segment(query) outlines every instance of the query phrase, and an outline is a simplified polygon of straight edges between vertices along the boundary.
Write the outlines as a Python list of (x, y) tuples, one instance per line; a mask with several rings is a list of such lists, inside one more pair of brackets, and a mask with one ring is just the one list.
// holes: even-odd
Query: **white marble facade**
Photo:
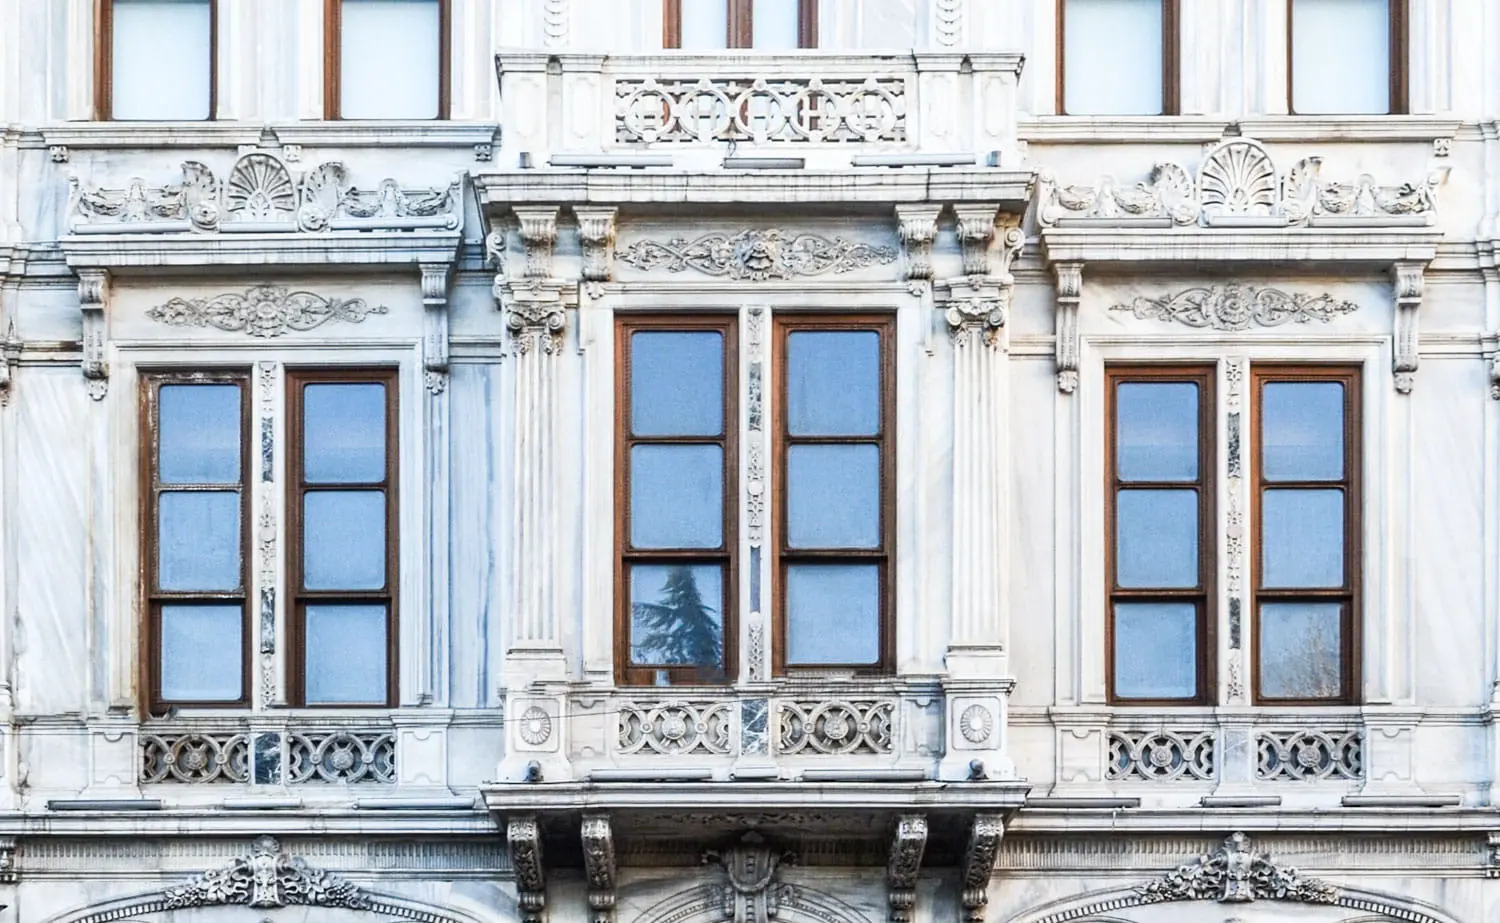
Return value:
[[(1181, 116), (1057, 116), (1055, 0), (817, 0), (818, 51), (702, 53), (662, 50), (662, 0), (450, 0), (449, 120), (323, 121), (324, 0), (217, 0), (216, 119), (194, 123), (94, 122), (95, 0), (0, 0), (0, 906), (0, 923), (320, 923), (330, 921), (678, 923), (1179, 923), (1187, 920), (1490, 923), (1500, 914), (1500, 412), (1500, 6), (1485, 0), (1407, 0), (1408, 115), (1289, 116), (1284, 0), (1184, 0), (1180, 5)], [(728, 686), (628, 686), (615, 680), (615, 322), (634, 314), (707, 311), (732, 318), (739, 335), (739, 632)], [(771, 609), (774, 468), (763, 413), (775, 318), (821, 310), (894, 318), (895, 469), (894, 666), (887, 676), (777, 675)], [(1250, 691), (1248, 485), (1240, 469), (1253, 368), (1322, 361), (1361, 369), (1359, 705), (1257, 706)], [(289, 708), (286, 370), (343, 365), (397, 370), (399, 708)], [(1208, 364), (1216, 382), (1213, 691), (1196, 707), (1118, 707), (1106, 695), (1105, 367), (1123, 362)], [(230, 369), (249, 376), (251, 693), (248, 707), (142, 714), (140, 395), (144, 371)], [(693, 113), (727, 121), (735, 143), (705, 139)]]

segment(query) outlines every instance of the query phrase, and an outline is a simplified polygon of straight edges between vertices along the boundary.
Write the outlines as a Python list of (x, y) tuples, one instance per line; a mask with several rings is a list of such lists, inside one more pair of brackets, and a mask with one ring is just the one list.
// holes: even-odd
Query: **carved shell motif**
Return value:
[(1259, 143), (1248, 139), (1236, 139), (1221, 143), (1209, 153), (1198, 175), (1199, 198), (1204, 212), (1210, 214), (1259, 216), (1271, 216), (1278, 199), (1278, 175), (1270, 157)]
[(293, 220), (297, 206), (296, 189), (289, 172), (279, 159), (267, 153), (257, 152), (244, 155), (235, 164), (229, 175), (226, 186), (227, 221), (281, 222)]

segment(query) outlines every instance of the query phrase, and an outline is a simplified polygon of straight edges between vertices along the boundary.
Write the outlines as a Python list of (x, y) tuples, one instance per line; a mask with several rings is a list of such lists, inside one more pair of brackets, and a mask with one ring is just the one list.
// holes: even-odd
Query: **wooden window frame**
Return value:
[[(113, 105), (112, 68), (114, 55), (113, 42), (113, 14), (114, 0), (95, 0), (94, 12), (96, 27), (94, 58), (94, 76), (95, 120), (100, 121), (113, 121)], [(219, 5), (218, 0), (208, 0), (210, 12), (210, 36), (209, 113), (205, 121), (215, 121), (217, 117)]]
[[(724, 0), (728, 9), (728, 33), (726, 37), (726, 49), (753, 49), (753, 0)], [(818, 49), (818, 0), (799, 0), (798, 19), (798, 50)], [(681, 22), (682, 0), (663, 0), (663, 49), (681, 49)], [(707, 2), (707, 0), (690, 0), (690, 2)]]
[[(1180, 74), (1181, 68), (1179, 14), (1179, 0), (1162, 0), (1162, 47), (1163, 51), (1162, 72), (1162, 112), (1157, 114), (1163, 116), (1180, 115)], [(1058, 115), (1068, 115), (1065, 102), (1065, 79), (1066, 49), (1065, 26), (1067, 0), (1056, 0), (1056, 44), (1055, 107)]]
[[(147, 715), (161, 715), (173, 708), (242, 708), (250, 704), (251, 669), (250, 588), (250, 458), (251, 401), (248, 372), (241, 370), (204, 371), (142, 370), (139, 411), (139, 471), (142, 554), (139, 585), (146, 626), (142, 636), (141, 683)], [(223, 490), (226, 485), (160, 484), (157, 477), (159, 453), (159, 393), (162, 385), (233, 384), (240, 390), (240, 586), (232, 592), (164, 592), (157, 589), (158, 562), (157, 531), (158, 496), (164, 491)], [(241, 689), (238, 699), (205, 701), (167, 700), (161, 695), (161, 637), (160, 610), (163, 603), (184, 602), (222, 603), (237, 600), (241, 606)]]
[[(1389, 19), (1388, 30), (1390, 67), (1387, 114), (1394, 115), (1406, 114), (1409, 110), (1408, 61), (1409, 52), (1408, 29), (1409, 17), (1408, 0), (1386, 0)], [(1286, 52), (1285, 56), (1286, 76), (1286, 101), (1288, 115), (1298, 115), (1294, 105), (1293, 12), (1294, 0), (1286, 0)], [(1337, 118), (1337, 114), (1314, 113), (1307, 117)]]
[[(343, 0), (324, 0), (324, 118), (329, 121), (340, 120), (342, 49), (341, 32)], [(440, 121), (450, 119), (452, 34), (451, 0), (435, 0), (439, 7), (438, 107), (436, 116), (419, 121)]]
[[(809, 313), (773, 316), (775, 349), (772, 364), (774, 379), (770, 417), (773, 422), (773, 516), (775, 539), (773, 546), (773, 675), (781, 676), (834, 671), (866, 675), (888, 675), (894, 672), (895, 659), (896, 467), (896, 435), (895, 316), (888, 314), (817, 314)], [(880, 549), (792, 549), (787, 546), (787, 448), (797, 444), (879, 444), (881, 468), (879, 505), (881, 544)], [(847, 332), (872, 331), (880, 336), (880, 426), (876, 436), (790, 436), (788, 432), (787, 395), (787, 343), (791, 333), (811, 331)], [(876, 563), (880, 566), (878, 660), (873, 664), (787, 664), (786, 572), (789, 565), (803, 563)]]
[[(671, 685), (726, 685), (734, 683), (738, 674), (739, 527), (738, 518), (739, 355), (737, 314), (700, 314), (622, 315), (616, 323), (616, 372), (615, 589), (615, 672), (621, 685), (653, 685), (659, 673), (665, 673)], [(723, 629), (723, 675), (719, 678), (705, 677), (703, 669), (693, 666), (667, 667), (631, 663), (632, 610), (629, 571), (633, 564), (669, 563), (673, 561), (720, 563), (724, 568), (721, 622)], [(631, 549), (630, 490), (630, 449), (637, 444), (720, 445), (723, 450), (723, 541), (718, 549)], [(631, 431), (631, 335), (636, 332), (720, 332), (723, 337), (723, 425), (720, 437), (634, 436)]]
[[(1294, 706), (1354, 705), (1359, 703), (1361, 673), (1362, 503), (1362, 369), (1354, 365), (1251, 364), (1252, 400), (1250, 438), (1250, 572), (1251, 602), (1250, 635), (1252, 700), (1255, 705)], [(1344, 478), (1340, 481), (1276, 481), (1268, 483), (1282, 489), (1319, 489), (1340, 488), (1344, 490), (1344, 586), (1334, 589), (1277, 588), (1269, 590), (1261, 588), (1262, 552), (1261, 493), (1267, 485), (1262, 476), (1262, 402), (1264, 385), (1269, 382), (1338, 382), (1344, 385)], [(1337, 601), (1343, 604), (1340, 641), (1342, 691), (1339, 696), (1327, 698), (1270, 698), (1261, 695), (1259, 636), (1260, 610), (1263, 601)]]
[[(334, 369), (325, 367), (286, 369), (286, 399), (287, 545), (286, 568), (289, 603), (288, 700), (292, 707), (306, 707), (306, 608), (309, 602), (334, 604), (383, 603), (386, 607), (386, 701), (379, 703), (316, 703), (317, 708), (395, 708), (399, 701), (399, 460), (398, 373), (390, 367), (355, 367)], [(384, 489), (386, 497), (386, 586), (379, 590), (306, 590), (303, 586), (303, 498), (311, 486), (312, 490)], [(319, 482), (312, 486), (303, 481), (304, 441), (303, 386), (309, 384), (363, 384), (382, 383), (386, 390), (386, 466), (384, 483)]]
[[(1216, 446), (1217, 438), (1215, 389), (1216, 371), (1212, 363), (1170, 365), (1110, 364), (1105, 367), (1106, 396), (1105, 523), (1105, 662), (1107, 698), (1111, 705), (1146, 706), (1197, 706), (1214, 704), (1216, 697), (1214, 670), (1216, 643)], [(1122, 489), (1195, 489), (1199, 492), (1198, 515), (1199, 582), (1194, 588), (1120, 588), (1117, 581), (1117, 492)], [(1199, 386), (1198, 429), (1198, 478), (1194, 481), (1123, 481), (1118, 477), (1117, 400), (1120, 383), (1193, 383)], [(1191, 698), (1165, 699), (1123, 697), (1116, 694), (1115, 604), (1127, 602), (1193, 602), (1197, 609), (1195, 668), (1197, 694)]]

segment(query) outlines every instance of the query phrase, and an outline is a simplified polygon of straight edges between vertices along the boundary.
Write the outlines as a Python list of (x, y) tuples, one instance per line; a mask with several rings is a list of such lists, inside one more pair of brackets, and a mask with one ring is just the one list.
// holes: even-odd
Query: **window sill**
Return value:
[(1202, 116), (1071, 116), (1044, 116), (1021, 121), (1018, 126), (1019, 138), (1032, 143), (1059, 144), (1079, 144), (1137, 142), (1155, 142), (1206, 143), (1220, 140), (1231, 123), (1223, 118)]
[(1384, 141), (1419, 141), (1429, 143), (1440, 138), (1453, 138), (1462, 122), (1458, 119), (1421, 115), (1348, 115), (1344, 116), (1314, 115), (1305, 116), (1277, 115), (1241, 119), (1238, 124), (1241, 135), (1263, 141), (1290, 142)]
[(1462, 123), (1459, 119), (1422, 115), (1360, 115), (1332, 116), (1260, 115), (1234, 121), (1215, 116), (1188, 115), (1126, 116), (1050, 115), (1021, 120), (1017, 128), (1021, 139), (1035, 144), (1082, 144), (1132, 142), (1198, 143), (1217, 142), (1237, 128), (1239, 136), (1270, 142), (1413, 141), (1427, 142), (1454, 137)]
[(384, 120), (289, 122), (269, 124), (235, 121), (195, 122), (77, 122), (44, 127), (40, 130), (45, 145), (66, 147), (74, 150), (159, 147), (234, 148), (244, 145), (302, 145), (310, 147), (369, 147), (390, 145), (469, 149), (478, 144), (492, 144), (500, 130), (495, 123), (440, 120)]

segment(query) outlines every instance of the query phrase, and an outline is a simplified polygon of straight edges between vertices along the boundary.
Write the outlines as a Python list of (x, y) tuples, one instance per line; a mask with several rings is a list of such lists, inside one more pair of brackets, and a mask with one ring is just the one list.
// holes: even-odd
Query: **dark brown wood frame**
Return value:
[[(343, 0), (325, 0), (324, 17), (324, 118), (328, 120), (340, 120), (341, 80), (341, 16)], [(448, 119), (450, 109), (452, 35), (451, 0), (435, 0), (439, 6), (439, 63), (438, 110), (432, 121)]]
[[(317, 707), (396, 707), (398, 703), (399, 653), (399, 456), (398, 379), (396, 370), (388, 368), (288, 369), (286, 374), (288, 439), (286, 448), (288, 537), (286, 563), (290, 615), (288, 679), (290, 705), (306, 706), (306, 653), (305, 608), (308, 603), (384, 603), (387, 610), (386, 702), (380, 703), (317, 703)], [(386, 586), (379, 590), (308, 590), (303, 587), (303, 495), (312, 490), (384, 489), (386, 500)], [(379, 383), (386, 388), (386, 469), (384, 483), (306, 483), (303, 478), (304, 431), (302, 386), (309, 384), (360, 384)]]
[[(95, 119), (99, 121), (112, 121), (113, 92), (112, 87), (113, 38), (113, 0), (96, 0), (94, 9), (96, 28), (95, 38), (94, 69)], [(209, 114), (206, 121), (214, 121), (217, 115), (218, 67), (218, 0), (208, 0), (210, 9), (210, 52)]]
[[(1163, 33), (1162, 90), (1162, 115), (1180, 115), (1179, 0), (1161, 0)], [(1056, 111), (1058, 115), (1067, 115), (1065, 100), (1065, 25), (1067, 0), (1056, 0), (1056, 45), (1055, 50), (1057, 62), (1055, 79)]]
[[(1390, 64), (1388, 114), (1405, 114), (1408, 110), (1408, 0), (1387, 0), (1389, 20), (1389, 52)], [(1294, 75), (1293, 58), (1293, 5), (1296, 0), (1286, 0), (1286, 91), (1287, 113), (1297, 115), (1293, 100)]]
[[(1252, 697), (1256, 705), (1322, 705), (1355, 704), (1359, 701), (1361, 633), (1361, 432), (1361, 369), (1354, 365), (1251, 365), (1250, 483), (1251, 495), (1250, 585), (1253, 593), (1250, 627)], [(1267, 382), (1341, 382), (1344, 387), (1344, 478), (1340, 481), (1273, 481), (1274, 488), (1343, 489), (1345, 493), (1344, 516), (1344, 586), (1335, 589), (1261, 588), (1261, 494), (1263, 489), (1261, 412), (1263, 388)], [(1259, 612), (1262, 601), (1342, 603), (1341, 646), (1341, 695), (1335, 698), (1311, 699), (1266, 698), (1260, 695)]]
[[(251, 411), (247, 372), (236, 370), (183, 372), (171, 371), (143, 372), (139, 408), (140, 516), (142, 543), (140, 570), (141, 607), (146, 616), (142, 635), (140, 673), (143, 706), (149, 715), (160, 715), (172, 707), (244, 707), (250, 702), (251, 636), (249, 612), (250, 484), (250, 427)], [(227, 484), (160, 484), (157, 478), (159, 441), (159, 389), (164, 385), (191, 385), (195, 384), (232, 384), (239, 388), (241, 409), (240, 430), (240, 586), (232, 592), (162, 592), (157, 589), (158, 552), (156, 539), (158, 496), (162, 491), (224, 490)], [(241, 606), (241, 692), (236, 700), (190, 701), (166, 701), (161, 694), (160, 656), (161, 652), (160, 606), (167, 602), (227, 602), (238, 601)]]
[[(616, 380), (615, 599), (615, 672), (621, 685), (651, 685), (662, 671), (673, 685), (703, 685), (733, 682), (738, 673), (738, 500), (738, 348), (736, 316), (732, 314), (700, 314), (692, 315), (624, 315), (616, 325)], [(670, 563), (674, 561), (716, 563), (724, 567), (722, 609), (724, 676), (710, 678), (698, 667), (668, 667), (633, 664), (630, 659), (631, 609), (629, 567), (634, 564)], [(719, 437), (636, 437), (630, 431), (631, 408), (630, 335), (638, 331), (673, 332), (717, 331), (723, 335), (723, 431)], [(636, 444), (669, 444), (718, 445), (723, 448), (723, 531), (719, 549), (647, 549), (636, 551), (630, 547), (630, 448)]]
[[(728, 6), (728, 33), (726, 37), (726, 47), (732, 49), (753, 49), (753, 0), (723, 0)], [(818, 45), (817, 33), (818, 27), (817, 0), (799, 0), (798, 49), (816, 49)], [(681, 12), (683, 0), (663, 0), (663, 49), (679, 49), (681, 45)], [(706, 2), (706, 0), (693, 0), (693, 2)]]
[[(893, 672), (895, 661), (895, 595), (894, 591), (896, 454), (895, 449), (895, 319), (889, 314), (805, 314), (775, 317), (772, 402), (774, 475), (773, 513), (777, 538), (774, 544), (773, 672), (777, 675), (836, 670), (876, 676)], [(879, 445), (881, 466), (880, 489), (881, 547), (875, 550), (855, 549), (821, 550), (787, 548), (786, 457), (791, 444), (874, 444)], [(876, 436), (790, 436), (787, 431), (786, 396), (786, 347), (789, 334), (801, 331), (872, 331), (880, 336), (880, 427)], [(880, 619), (879, 659), (875, 664), (787, 664), (786, 571), (789, 564), (804, 563), (875, 563), (879, 565)]]
[[(1106, 367), (1105, 554), (1106, 589), (1105, 634), (1105, 664), (1107, 696), (1111, 704), (1153, 706), (1212, 705), (1216, 697), (1214, 678), (1216, 571), (1217, 524), (1215, 518), (1215, 368), (1211, 365), (1187, 365), (1111, 365)], [(1197, 587), (1180, 589), (1122, 588), (1117, 583), (1116, 563), (1117, 553), (1116, 494), (1121, 489), (1195, 489), (1199, 492), (1198, 523), (1199, 580)], [(1194, 481), (1123, 481), (1118, 478), (1117, 388), (1120, 383), (1193, 383), (1199, 386), (1198, 445), (1198, 478)], [(1115, 603), (1122, 602), (1193, 602), (1197, 611), (1196, 696), (1180, 699), (1149, 699), (1120, 697), (1115, 693)]]

